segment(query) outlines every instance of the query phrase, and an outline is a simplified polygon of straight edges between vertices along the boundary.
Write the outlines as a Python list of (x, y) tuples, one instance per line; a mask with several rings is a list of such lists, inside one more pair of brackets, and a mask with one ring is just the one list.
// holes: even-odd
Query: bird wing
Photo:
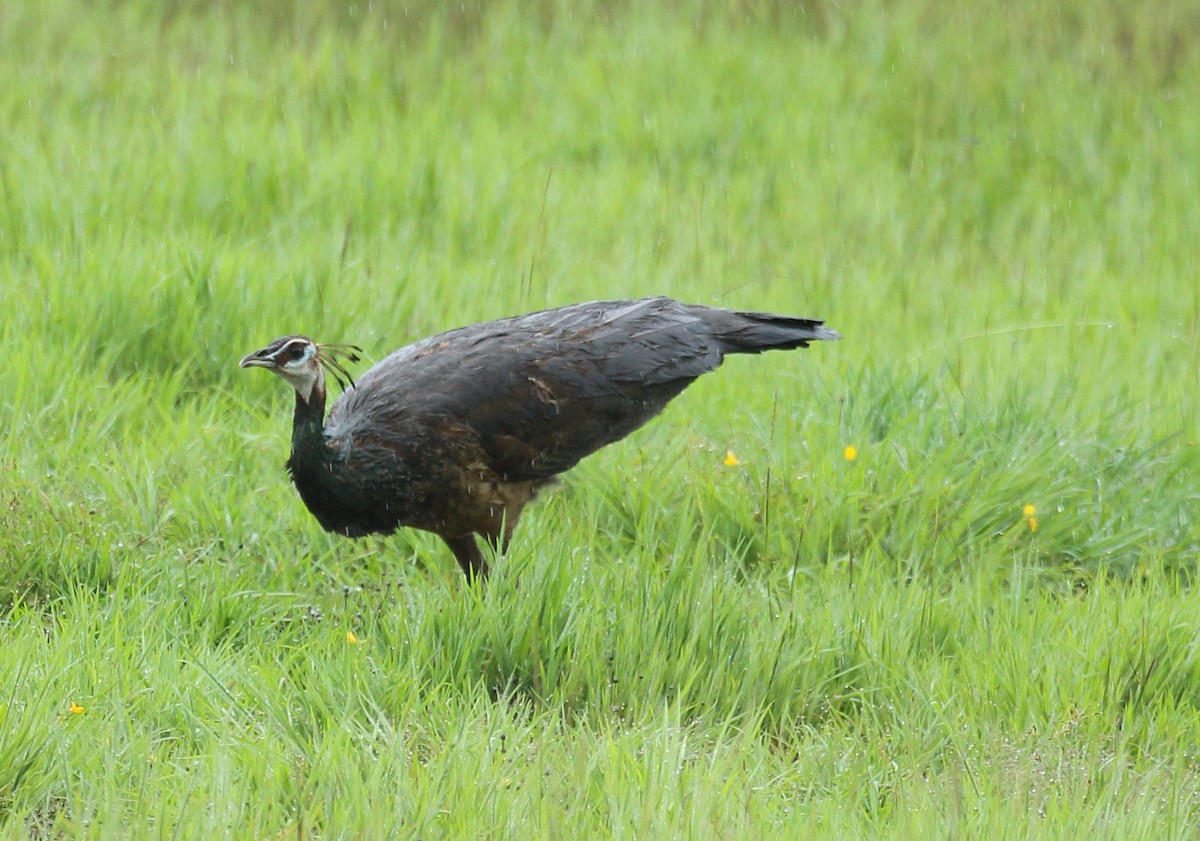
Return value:
[(369, 371), (333, 405), (327, 430), (331, 435), (362, 432), (376, 441), (391, 439), (397, 448), (428, 435), (416, 427), (466, 428), (476, 435), (492, 469), (509, 481), (545, 479), (570, 468), (586, 455), (629, 434), (650, 419), (695, 378), (721, 364), (722, 350), (703, 320), (685, 306), (665, 297), (632, 301), (594, 302), (460, 328), (399, 349)]

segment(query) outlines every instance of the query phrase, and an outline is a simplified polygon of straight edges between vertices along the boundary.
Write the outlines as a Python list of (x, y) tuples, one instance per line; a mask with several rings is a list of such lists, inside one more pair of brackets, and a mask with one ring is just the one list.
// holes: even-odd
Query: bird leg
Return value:
[(486, 580), (489, 573), (488, 565), (479, 547), (473, 534), (469, 533), (464, 535), (455, 536), (439, 535), (452, 551), (469, 582)]
[(515, 527), (525, 503), (533, 496), (529, 487), (522, 487), (523, 494), (511, 500), (505, 500), (508, 504), (498, 509), (489, 508), (490, 518), (473, 532), (455, 536), (438, 533), (452, 551), (469, 582), (486, 579), (490, 572), (486, 554), (477, 541), (476, 536), (482, 537), (494, 557), (501, 556), (509, 544)]

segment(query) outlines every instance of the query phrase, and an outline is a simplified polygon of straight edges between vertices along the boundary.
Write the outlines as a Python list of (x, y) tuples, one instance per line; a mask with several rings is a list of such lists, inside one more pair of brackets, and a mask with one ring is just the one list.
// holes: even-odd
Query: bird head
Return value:
[(261, 367), (275, 372), (291, 385), (299, 397), (307, 403), (312, 403), (314, 395), (319, 393), (323, 401), (325, 389), (324, 382), (324, 370), (328, 370), (343, 389), (354, 384), (342, 361), (353, 363), (359, 361), (360, 348), (348, 345), (319, 344), (305, 336), (293, 335), (277, 339), (265, 347), (246, 356), (240, 362), (240, 368)]

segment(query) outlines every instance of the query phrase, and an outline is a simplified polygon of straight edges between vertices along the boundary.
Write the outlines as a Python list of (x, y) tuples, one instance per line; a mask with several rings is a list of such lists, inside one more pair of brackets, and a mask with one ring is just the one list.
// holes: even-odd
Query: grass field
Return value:
[[(1200, 98), (1200, 8), (1193, 3), (724, 2), (268, 2), (1, 2), (0, 19), (0, 835), (36, 838), (1194, 838), (1200, 830)], [(825, 318), (846, 340), (801, 352), (729, 359), (636, 436), (589, 459), (532, 508), (486, 591), (468, 588), (443, 545), (420, 532), (355, 542), (322, 533), (286, 480), (291, 396), (276, 378), (236, 368), (240, 356), (291, 331), (361, 344), (374, 360), (406, 342), (456, 325), (590, 298), (662, 294), (704, 303)]]

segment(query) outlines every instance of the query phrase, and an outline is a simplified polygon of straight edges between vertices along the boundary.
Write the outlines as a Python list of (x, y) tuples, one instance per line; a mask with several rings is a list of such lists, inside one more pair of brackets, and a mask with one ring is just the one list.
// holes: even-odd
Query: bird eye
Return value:
[(295, 360), (302, 358), (305, 353), (305, 346), (300, 344), (295, 344), (288, 349), (287, 354), (290, 359)]

